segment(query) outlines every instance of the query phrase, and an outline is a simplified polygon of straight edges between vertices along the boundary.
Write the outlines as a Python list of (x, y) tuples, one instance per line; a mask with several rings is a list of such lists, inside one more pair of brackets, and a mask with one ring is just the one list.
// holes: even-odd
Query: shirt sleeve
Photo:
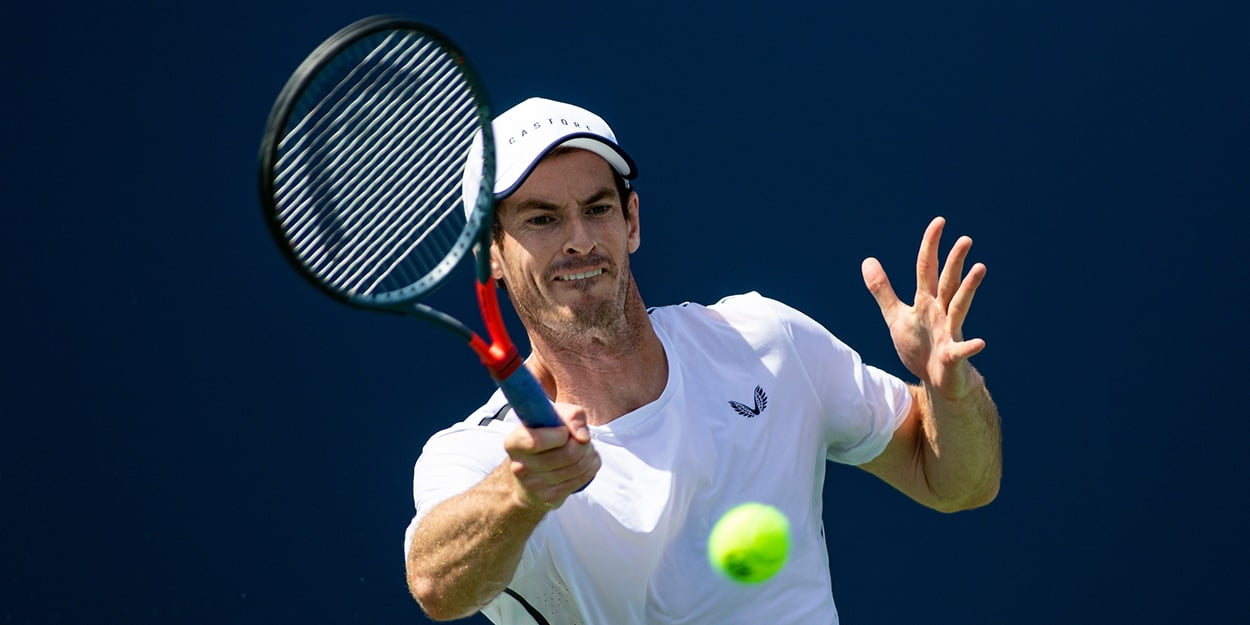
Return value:
[(781, 321), (803, 365), (826, 420), (827, 459), (839, 463), (857, 465), (869, 462), (883, 451), (910, 410), (911, 394), (902, 380), (876, 367), (863, 363), (860, 355), (820, 324), (801, 312), (779, 302), (761, 297)]
[(413, 497), (415, 512), (405, 532), (404, 548), (405, 558), (411, 546), (414, 531), (421, 520), (438, 504), (467, 490), (479, 482), (507, 458), (503, 448), (503, 439), (508, 429), (504, 422), (488, 418), (504, 404), (493, 400), (464, 421), (436, 434), (427, 442), (414, 466), (413, 475)]

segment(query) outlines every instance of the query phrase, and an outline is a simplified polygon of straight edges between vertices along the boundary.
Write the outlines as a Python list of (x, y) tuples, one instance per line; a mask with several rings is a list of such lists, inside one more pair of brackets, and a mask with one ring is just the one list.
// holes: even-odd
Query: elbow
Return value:
[(977, 509), (988, 505), (996, 498), (997, 490), (981, 496), (972, 497), (956, 500), (939, 502), (932, 506), (936, 510), (940, 512), (949, 514)]
[(431, 621), (440, 622), (451, 621), (470, 616), (472, 614), (461, 614), (457, 612), (443, 609), (443, 606), (436, 602), (431, 603), (418, 600), (418, 603), (426, 617)]
[(435, 585), (431, 579), (415, 574), (410, 571), (407, 577), (407, 583), (410, 594), (425, 614), (430, 620), (439, 621), (450, 620), (455, 617), (449, 616), (444, 606), (438, 600), (438, 593)]
[(476, 606), (467, 608), (450, 599), (444, 587), (434, 578), (414, 573), (410, 571), (407, 580), (410, 593), (427, 617), (434, 621), (448, 621), (463, 618), (470, 616), (479, 610)]
[(953, 513), (972, 510), (986, 506), (994, 501), (999, 493), (1000, 481), (997, 476), (993, 480), (978, 489), (967, 491), (960, 497), (937, 499), (930, 504), (931, 508), (943, 513)]

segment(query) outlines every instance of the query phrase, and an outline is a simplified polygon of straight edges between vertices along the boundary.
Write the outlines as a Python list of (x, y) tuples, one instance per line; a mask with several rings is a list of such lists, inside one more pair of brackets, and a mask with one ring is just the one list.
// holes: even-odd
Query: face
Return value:
[(630, 193), (628, 212), (621, 204), (612, 169), (602, 158), (588, 151), (575, 149), (550, 156), (540, 162), (518, 191), (498, 204), (497, 213), (503, 235), (492, 247), (493, 277), (505, 280), (511, 301), (529, 330), (551, 340), (564, 341), (613, 330), (625, 322), (625, 310), (631, 296), (637, 296), (627, 257), (640, 246), (637, 195)]

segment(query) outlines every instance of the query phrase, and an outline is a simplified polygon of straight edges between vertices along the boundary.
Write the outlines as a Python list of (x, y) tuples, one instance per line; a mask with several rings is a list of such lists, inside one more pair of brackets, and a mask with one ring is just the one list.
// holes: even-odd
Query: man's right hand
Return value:
[(517, 427), (504, 439), (504, 447), (510, 458), (510, 470), (514, 480), (514, 493), (522, 506), (552, 511), (562, 505), (566, 498), (590, 482), (601, 466), (601, 459), (592, 444), (585, 411), (581, 407), (571, 404), (553, 403), (555, 411), (564, 423), (564, 427), (537, 428)]

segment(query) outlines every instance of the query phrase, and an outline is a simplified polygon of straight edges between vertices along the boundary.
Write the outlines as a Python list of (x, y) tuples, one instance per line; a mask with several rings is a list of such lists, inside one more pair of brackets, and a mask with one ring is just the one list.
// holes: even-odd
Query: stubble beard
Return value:
[(636, 331), (630, 322), (632, 308), (642, 308), (640, 296), (627, 260), (618, 267), (620, 271), (616, 289), (612, 296), (569, 308), (554, 309), (537, 293), (531, 292), (521, 297), (512, 296), (513, 305), (529, 333), (551, 349), (631, 349)]

